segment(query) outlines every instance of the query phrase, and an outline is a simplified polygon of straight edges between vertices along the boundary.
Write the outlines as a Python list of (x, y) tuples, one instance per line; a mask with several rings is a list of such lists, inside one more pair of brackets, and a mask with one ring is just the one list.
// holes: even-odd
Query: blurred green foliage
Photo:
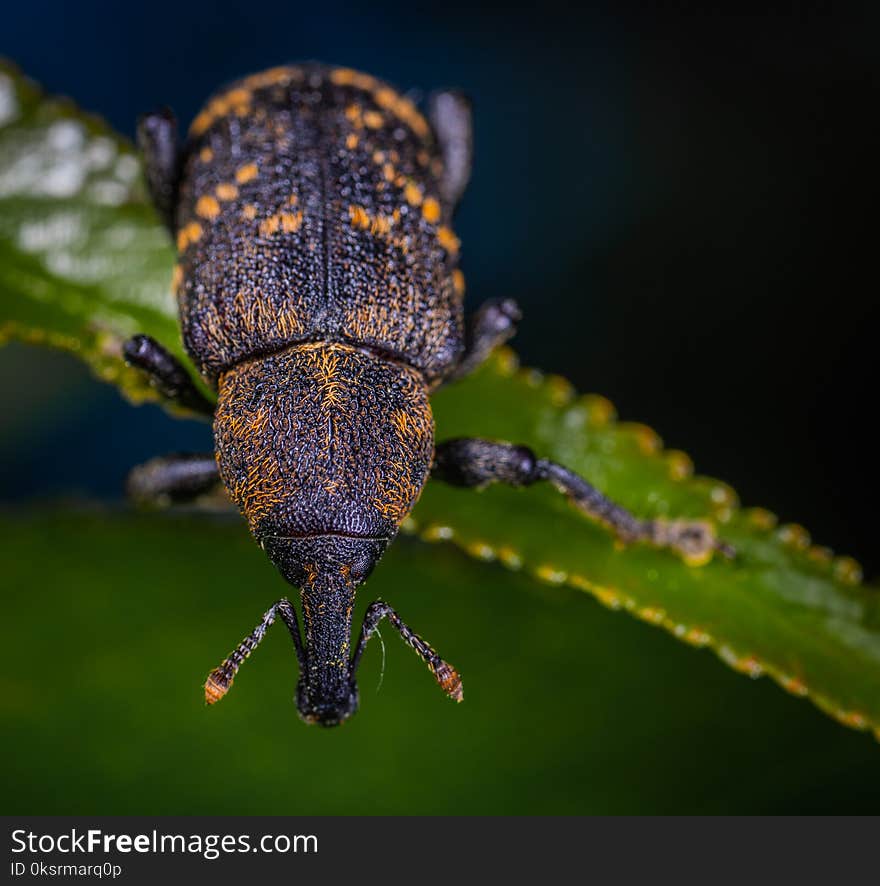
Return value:
[(608, 611), (578, 590), (540, 586), (526, 577), (466, 558), (453, 548), (400, 539), (359, 595), (359, 612), (375, 597), (387, 599), (463, 673), (465, 699), (459, 706), (449, 701), (394, 631), (385, 629), (386, 663), (381, 691), (376, 691), (382, 660), (380, 644), (372, 640), (360, 674), (361, 711), (338, 729), (324, 730), (299, 723), (293, 701), (296, 660), (283, 626), (274, 626), (223, 702), (209, 709), (202, 699), (202, 679), (286, 586), (237, 521), (114, 512), (63, 512), (7, 515), (0, 524), (4, 606), (0, 744), (5, 759), (4, 810), (9, 813), (427, 813), (876, 812), (880, 781), (880, 752), (866, 737), (842, 728), (765, 681), (744, 681), (706, 652), (675, 644), (647, 625)]
[(4, 295), (0, 326), (0, 342), (11, 337), (62, 348), (85, 360), (100, 377), (120, 385), (132, 401), (157, 398), (140, 373), (127, 368), (121, 360), (121, 342), (143, 329), (149, 329), (182, 357), (173, 297), (169, 285), (174, 248), (147, 200), (139, 162), (132, 147), (98, 118), (85, 115), (67, 100), (46, 97), (35, 84), (20, 75), (12, 65), (0, 59), (0, 289)]

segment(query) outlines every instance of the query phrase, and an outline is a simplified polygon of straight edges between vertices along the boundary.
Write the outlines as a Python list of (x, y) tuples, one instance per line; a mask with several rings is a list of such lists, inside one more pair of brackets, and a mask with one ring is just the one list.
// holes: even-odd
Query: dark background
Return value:
[[(458, 217), (471, 308), (484, 298), (514, 296), (527, 315), (516, 343), (525, 362), (569, 376), (578, 387), (610, 396), (623, 417), (646, 422), (694, 457), (698, 470), (730, 481), (747, 504), (760, 504), (808, 526), (817, 542), (857, 556), (872, 574), (878, 567), (872, 515), (876, 437), (873, 431), (876, 324), (876, 139), (878, 7), (834, 4), (766, 5), (759, 13), (695, 3), (669, 9), (593, 4), (574, 14), (542, 4), (531, 9), (346, 3), (75, 3), (35, 1), (6, 7), (0, 49), (51, 91), (67, 94), (130, 135), (138, 112), (166, 102), (187, 122), (212, 90), (229, 78), (286, 61), (313, 58), (360, 67), (406, 88), (462, 87), (476, 102), (476, 158), (473, 182)], [(4, 498), (82, 493), (118, 496), (126, 466), (164, 449), (209, 445), (206, 429), (172, 422), (153, 407), (132, 410), (110, 389), (93, 384), (69, 358), (16, 348), (0, 355), (3, 413), (12, 420), (1, 446)]]

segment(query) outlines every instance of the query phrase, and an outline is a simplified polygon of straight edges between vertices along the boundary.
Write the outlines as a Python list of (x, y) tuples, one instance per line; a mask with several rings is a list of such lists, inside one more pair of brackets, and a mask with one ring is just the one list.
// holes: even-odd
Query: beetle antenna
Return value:
[(369, 605), (365, 614), (358, 644), (351, 660), (351, 675), (355, 674), (368, 640), (377, 630), (378, 625), (382, 618), (387, 618), (398, 631), (405, 642), (413, 649), (428, 666), (440, 686), (449, 697), (458, 702), (462, 701), (463, 695), (461, 678), (456, 670), (441, 658), (429, 644), (411, 630), (400, 618), (392, 607), (383, 601), (376, 601)]
[(224, 696), (231, 686), (235, 676), (243, 663), (257, 647), (278, 615), (282, 618), (292, 638), (301, 672), (305, 671), (305, 655), (296, 614), (292, 605), (287, 598), (283, 598), (274, 604), (264, 615), (253, 631), (247, 636), (240, 643), (221, 664), (210, 673), (205, 684), (205, 699), (207, 704), (214, 704)]

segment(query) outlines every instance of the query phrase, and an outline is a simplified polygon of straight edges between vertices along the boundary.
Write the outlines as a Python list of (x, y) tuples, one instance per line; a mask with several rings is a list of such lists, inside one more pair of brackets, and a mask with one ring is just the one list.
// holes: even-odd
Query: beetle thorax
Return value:
[(433, 454), (433, 419), (424, 383), (418, 371), (348, 346), (333, 343), (300, 346), (235, 367), (221, 376), (214, 428), (219, 470), (230, 495), (243, 512), (256, 538), (337, 534), (356, 537), (391, 538), (415, 504), (429, 472)]

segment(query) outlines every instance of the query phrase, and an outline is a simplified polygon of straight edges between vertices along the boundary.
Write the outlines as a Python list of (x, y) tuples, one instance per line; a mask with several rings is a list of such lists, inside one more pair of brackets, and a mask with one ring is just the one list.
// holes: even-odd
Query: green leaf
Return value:
[(641, 544), (622, 549), (607, 530), (579, 514), (551, 488), (519, 490), (495, 486), (479, 494), (430, 483), (407, 527), (426, 540), (453, 540), (472, 555), (526, 571), (549, 584), (566, 584), (593, 594), (607, 607), (625, 610), (695, 646), (709, 646), (730, 666), (754, 678), (766, 673), (790, 693), (811, 698), (821, 709), (846, 725), (880, 734), (880, 590), (861, 584), (861, 571), (856, 561), (811, 544), (807, 531), (796, 525), (777, 526), (776, 516), (761, 508), (741, 509), (732, 489), (720, 481), (693, 475), (691, 460), (681, 452), (663, 450), (659, 436), (643, 425), (616, 422), (612, 405), (597, 396), (576, 397), (566, 381), (530, 370), (517, 370), (514, 355), (504, 351), (466, 382), (438, 393), (433, 403), (441, 437), (478, 435), (521, 442), (583, 474), (616, 501), (643, 517), (684, 517), (710, 519), (738, 554), (733, 562), (717, 557), (707, 565), (693, 568), (669, 552)]
[(170, 238), (147, 200), (140, 163), (131, 145), (94, 117), (84, 115), (66, 100), (48, 97), (0, 59), (0, 290), (3, 300), (0, 341), (11, 338), (63, 348), (85, 359), (101, 378), (116, 383), (133, 402), (159, 398), (140, 373), (128, 368), (121, 360), (122, 342), (135, 333), (149, 332), (183, 357), (170, 282), (174, 255)]
[[(807, 696), (842, 723), (880, 735), (880, 592), (861, 585), (858, 565), (812, 545), (803, 528), (776, 527), (773, 515), (759, 509), (741, 510), (731, 489), (718, 481), (692, 476), (690, 460), (680, 452), (664, 452), (656, 435), (644, 426), (616, 423), (610, 403), (597, 396), (577, 398), (564, 380), (517, 369), (511, 352), (503, 351), (469, 379), (440, 392), (435, 399), (438, 439), (463, 435), (487, 436), (527, 444), (576, 470), (637, 515), (710, 518), (738, 553), (733, 563), (718, 559), (702, 567), (689, 566), (670, 553), (639, 544), (622, 549), (605, 529), (581, 516), (549, 487), (521, 491), (494, 486), (481, 494), (430, 484), (406, 528), (429, 541), (452, 540), (474, 556), (591, 593), (609, 607), (623, 609), (693, 645), (710, 647), (730, 666), (753, 677), (766, 673), (794, 695)], [(131, 172), (133, 155), (98, 123), (85, 120), (67, 104), (45, 99), (7, 68), (0, 79), (0, 191), (0, 285), (5, 289), (0, 323), (7, 334), (69, 347), (136, 399), (150, 393), (119, 361), (119, 344), (125, 336), (144, 330), (180, 352), (173, 303), (166, 293), (173, 259), (167, 240)]]
[(342, 727), (328, 731), (300, 723), (293, 702), (297, 668), (289, 636), (277, 623), (240, 672), (229, 695), (212, 708), (204, 706), (202, 680), (287, 587), (239, 522), (173, 514), (140, 516), (118, 512), (17, 513), (0, 517), (3, 664), (0, 668), (0, 753), (7, 764), (3, 778), (4, 811), (9, 814), (474, 814), (871, 812), (880, 793), (880, 758), (874, 745), (764, 682), (750, 685), (704, 652), (674, 643), (645, 624), (607, 611), (573, 588), (539, 586), (528, 577), (466, 558), (456, 550), (400, 538), (358, 596), (356, 619), (376, 596), (387, 600), (463, 674), (464, 701), (457, 705), (446, 698), (415, 654), (384, 624), (385, 663), (378, 637), (371, 641), (358, 677), (362, 709)]

